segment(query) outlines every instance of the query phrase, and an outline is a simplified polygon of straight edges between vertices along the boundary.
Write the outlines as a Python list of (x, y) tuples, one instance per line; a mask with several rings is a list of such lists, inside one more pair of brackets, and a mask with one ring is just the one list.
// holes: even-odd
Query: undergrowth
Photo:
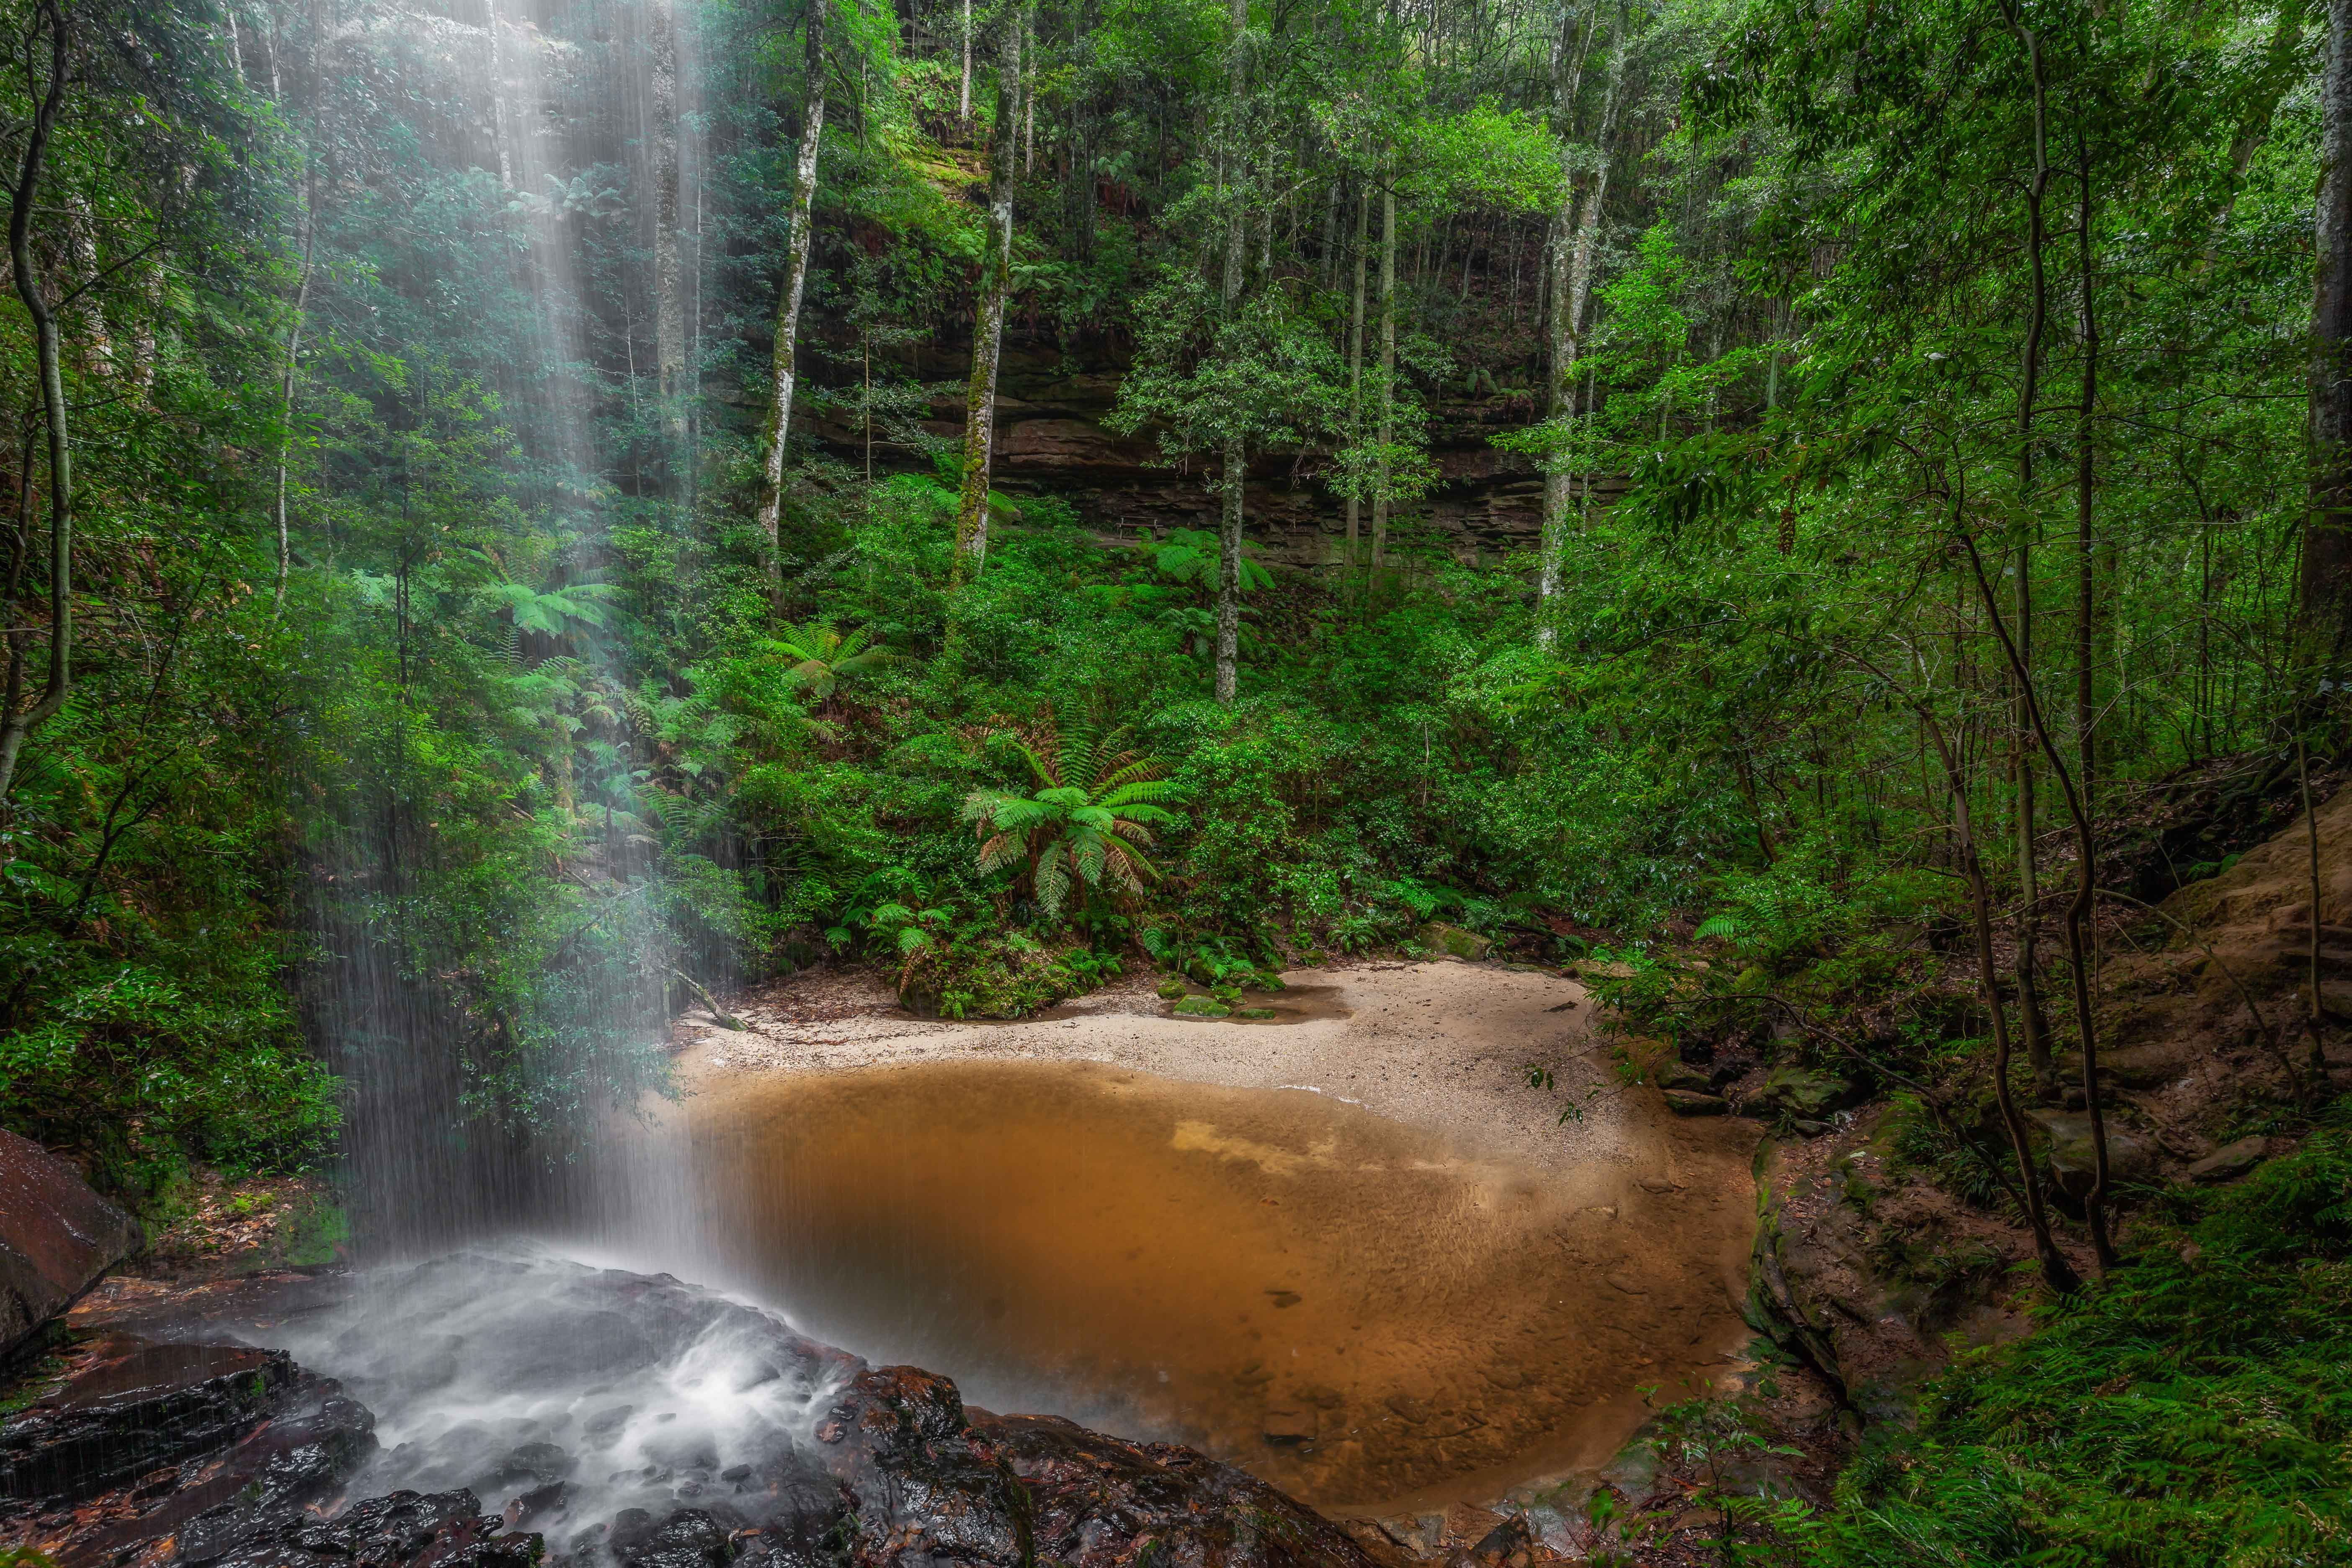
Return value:
[(2352, 1563), (2352, 1117), (2347, 1098), (2301, 1148), (2218, 1194), (2175, 1192), (2166, 1214), (2142, 1221), (2137, 1254), (2106, 1280), (2046, 1308), (2034, 1331), (2018, 1342), (1969, 1353), (1927, 1389), (1916, 1436), (1865, 1449), (1840, 1480), (1836, 1510), (1806, 1527), (1821, 1562), (1861, 1567), (2026, 1563), (2106, 1568), (2200, 1568)]

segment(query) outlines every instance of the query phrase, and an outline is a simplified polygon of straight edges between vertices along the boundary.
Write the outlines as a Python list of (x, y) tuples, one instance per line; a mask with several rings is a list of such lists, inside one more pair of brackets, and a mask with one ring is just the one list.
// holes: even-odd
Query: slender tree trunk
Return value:
[(1953, 804), (1955, 846), (1969, 884), (1979, 990), (1991, 1024), (1995, 1047), (1992, 1078), (1997, 1106), (2017, 1165), (2028, 1220), (2044, 1281), (2057, 1293), (2071, 1293), (2080, 1286), (2080, 1278), (2058, 1247), (2048, 1217), (2027, 1125), (2017, 1106), (2010, 1080), (2011, 1038), (1999, 984), (1991, 930), (1990, 889), (1972, 830), (1964, 774), (1939, 726), (1922, 710), (1924, 726), (1940, 757)]
[(489, 58), (489, 79), (495, 152), (502, 190), (510, 191), (514, 189), (514, 174), (503, 69), (503, 40), (497, 0), (486, 0), (486, 30)]
[[(1361, 439), (1362, 378), (1370, 202), (1370, 187), (1368, 183), (1359, 190), (1355, 230), (1353, 285), (1349, 332), (1349, 383), (1348, 438), (1352, 447)], [(1361, 494), (1360, 482), (1351, 484), (1345, 500), (1346, 576), (1352, 577), (1359, 565)]]
[(994, 429), (994, 406), (1003, 319), (1010, 290), (1017, 142), (1014, 116), (1021, 70), (1023, 16), (1010, 9), (998, 23), (998, 59), (994, 125), (990, 144), (991, 174), (989, 218), (975, 325), (952, 583), (959, 584), (977, 577), (983, 568), (988, 539), (988, 501)]
[(66, 16), (59, 0), (37, 0), (25, 52), (28, 73), (44, 32), (47, 38), (47, 78), (27, 127), (11, 195), (9, 243), (15, 289), (34, 326), (50, 477), (49, 651), (42, 694), (27, 710), (0, 712), (0, 805), (5, 804), (24, 744), (31, 733), (62, 709), (72, 689), (73, 605), (72, 594), (73, 496), (70, 445), (58, 327), (37, 271), (32, 232), (47, 150), (65, 90), (70, 55)]
[(2026, 190), (2027, 246), (2030, 289), (2017, 418), (2019, 500), (2013, 553), (2016, 659), (2012, 683), (2011, 748), (2016, 799), (2015, 846), (2021, 900), (2018, 926), (2017, 982), (2029, 1061), (2045, 1096), (2054, 1084), (2054, 1067), (2039, 993), (2038, 943), (2041, 921), (2035, 843), (2037, 822), (2035, 761), (2027, 711), (2032, 699), (2033, 637), (2032, 545), (2036, 519), (2034, 443), (2042, 353), (2046, 330), (2048, 289), (2043, 253), (2046, 237), (2044, 203), (2049, 177), (2044, 82), (2040, 37), (2012, 17), (2012, 27), (2026, 50), (2032, 91), (2032, 168)]
[[(1570, 285), (1581, 187), (1574, 141), (1574, 105), (1600, 11), (1599, 0), (1591, 0), (1579, 29), (1571, 11), (1564, 6), (1552, 53), (1553, 128), (1561, 166), (1560, 197), (1553, 217), (1549, 258), (1552, 308), (1549, 322), (1549, 377), (1547, 417), (1564, 440), (1574, 413), (1578, 324)], [(1573, 478), (1566, 450), (1555, 453), (1546, 471), (1539, 532), (1538, 647), (1549, 652), (1555, 645), (1554, 608), (1560, 589), (1566, 529), (1573, 497)]]
[(1394, 437), (1394, 384), (1396, 334), (1395, 294), (1397, 247), (1397, 212), (1393, 162), (1387, 162), (1382, 172), (1381, 268), (1379, 276), (1380, 363), (1377, 388), (1380, 399), (1379, 446), (1375, 461), (1371, 541), (1371, 570), (1375, 580), (1383, 568), (1391, 510), (1391, 458)]
[(973, 43), (972, 0), (962, 0), (961, 27), (961, 63), (959, 92), (958, 111), (959, 121), (968, 125), (971, 115), (971, 89)]
[(679, 251), (680, 193), (677, 53), (675, 0), (652, 0), (650, 48), (652, 89), (653, 169), (656, 197), (655, 241), (656, 368), (664, 426), (674, 444), (684, 437), (685, 326)]
[(2095, 700), (2096, 634), (2095, 487), (2095, 422), (2101, 344), (2095, 299), (2093, 161), (2085, 132), (2077, 124), (2077, 263), (2078, 331), (2083, 355), (2082, 393), (2077, 423), (2076, 503), (2075, 718), (2078, 786), (2087, 811), (2095, 803), (2096, 721)]
[(316, 219), (315, 150), (307, 151), (300, 211), (301, 247), (300, 269), (289, 329), (281, 378), (281, 431), (275, 478), (275, 515), (278, 541), (278, 572), (273, 605), (273, 619), (281, 612), (290, 576), (290, 533), (289, 515), (289, 476), (293, 431), (292, 419), (299, 349), (314, 263)]
[(2315, 225), (2316, 268), (2312, 321), (2312, 360), (2309, 374), (2309, 509), (2301, 557), (2301, 602), (2308, 636), (2326, 659), (2339, 653), (2352, 618), (2352, 0), (2328, 0), (2322, 82), (2319, 164)]
[(2082, 1054), (2082, 1080), (2094, 1151), (2094, 1182), (2084, 1204), (2102, 1273), (2116, 1263), (2105, 1212), (2109, 1166), (2097, 1058), (2097, 1044), (2090, 990), (2089, 926), (2095, 895), (2095, 840), (2085, 807), (2026, 673), (2021, 647), (2001, 619), (1996, 596), (1973, 536), (1962, 531), (1960, 538), (1993, 632), (2019, 685), (2031, 733), (2057, 784), (2077, 842), (2075, 889), (2064, 922), (2075, 1017)]
[(825, 104), (826, 72), (824, 30), (828, 0), (808, 0), (804, 118), (795, 165), (786, 269), (776, 305), (771, 395), (772, 407), (758, 521), (771, 546), (772, 569), (781, 570), (779, 542), (789, 419), (795, 386), (794, 361), (797, 328), (811, 255), (813, 207)]
[[(1213, 688), (1216, 701), (1230, 706), (1237, 695), (1239, 605), (1247, 465), (1244, 439), (1236, 426), (1225, 437), (1223, 457)], [(1228, 319), (1238, 313), (1242, 299), (1246, 240), (1248, 180), (1243, 173), (1226, 194), (1227, 216), (1222, 297)], [(1248, 72), (1247, 0), (1231, 0), (1229, 47), (1229, 155), (1239, 163)]]
[(2325, 1010), (2320, 978), (2323, 888), (2318, 826), (2310, 784), (2307, 743), (2299, 731), (2295, 741), (2298, 784), (2305, 827), (2307, 883), (2311, 900), (2311, 927), (2306, 955), (2308, 966), (2306, 1024), (2309, 1080), (2305, 1091), (2307, 1101), (2315, 1107), (2325, 1102), (2332, 1088), (2324, 1044)]

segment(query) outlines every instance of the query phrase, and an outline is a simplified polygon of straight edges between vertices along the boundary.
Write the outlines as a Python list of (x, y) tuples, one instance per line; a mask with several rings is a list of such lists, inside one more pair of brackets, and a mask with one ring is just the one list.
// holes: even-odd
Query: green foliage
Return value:
[(2352, 1560), (2352, 1137), (2340, 1107), (2333, 1125), (2223, 1193), (2186, 1199), (2197, 1212), (2177, 1228), (2152, 1225), (2131, 1265), (2057, 1307), (2028, 1339), (1969, 1354), (1932, 1388), (1918, 1436), (1877, 1454), (1845, 1475), (1820, 1561), (1858, 1564), (2044, 1563), (2173, 1566)]
[(1142, 852), (1154, 843), (1151, 829), (1179, 820), (1158, 802), (1178, 798), (1175, 787), (1160, 778), (1158, 760), (1122, 745), (1129, 732), (1124, 728), (1103, 731), (1088, 720), (1041, 720), (1019, 732), (996, 735), (1026, 765), (1033, 787), (1027, 795), (995, 789), (974, 790), (966, 799), (961, 815), (975, 825), (981, 840), (976, 868), (983, 877), (1017, 866), (1048, 922), (1057, 920), (1071, 893), (1101, 890), (1139, 898), (1160, 872)]

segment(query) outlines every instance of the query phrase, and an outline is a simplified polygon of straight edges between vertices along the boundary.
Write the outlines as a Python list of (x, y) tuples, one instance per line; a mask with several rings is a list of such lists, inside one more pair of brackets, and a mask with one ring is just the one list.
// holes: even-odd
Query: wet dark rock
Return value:
[(232, 1345), (158, 1343), (130, 1336), (114, 1336), (89, 1351), (65, 1385), (0, 1426), (0, 1497), (56, 1506), (79, 1502), (184, 1458), (226, 1447), (260, 1424), (294, 1373), (287, 1353)]
[(0, 1130), (0, 1358), (4, 1358), (86, 1291), (107, 1269), (144, 1246), (141, 1227), (121, 1210), (99, 1196), (72, 1167), (26, 1138)]
[(625, 1568), (724, 1568), (733, 1555), (729, 1531), (719, 1525), (707, 1510), (688, 1508), (673, 1514), (646, 1537), (624, 1550), (615, 1542), (615, 1554)]
[(504, 1532), (501, 1520), (482, 1514), (478, 1498), (460, 1489), (436, 1495), (402, 1491), (359, 1503), (331, 1521), (299, 1510), (280, 1510), (256, 1516), (225, 1512), (220, 1518), (238, 1523), (214, 1535), (200, 1530), (186, 1531), (170, 1563), (178, 1568), (297, 1568), (312, 1563), (344, 1568), (530, 1568), (543, 1554), (540, 1535)]
[(1017, 1478), (1027, 1498), (1035, 1557), (1084, 1568), (1130, 1568), (1146, 1558), (1208, 1568), (1374, 1568), (1374, 1561), (1348, 1532), (1248, 1473), (1178, 1446), (1128, 1442), (1092, 1432), (1055, 1416), (1013, 1416), (982, 1419), (971, 1427), (971, 1447)]
[[(72, 1500), (58, 1496), (0, 1505), (0, 1535), (32, 1542), (66, 1568), (136, 1561), (153, 1563), (158, 1542), (171, 1544), (184, 1561), (207, 1561), (236, 1550), (278, 1514), (299, 1511), (338, 1494), (375, 1449), (373, 1416), (329, 1381), (290, 1369), (241, 1423), (223, 1421), (208, 1430), (226, 1434), (216, 1445), (184, 1451), (178, 1462), (149, 1470), (110, 1490), (90, 1492), (86, 1478)], [(184, 1448), (197, 1427), (167, 1422)], [(120, 1472), (124, 1463), (113, 1456), (104, 1468)]]
[[(42, 1512), (24, 1504), (0, 1521), (0, 1537), (36, 1543), (66, 1568), (373, 1568), (524, 1564), (558, 1542), (557, 1561), (579, 1568), (1006, 1568), (1048, 1561), (1076, 1568), (1141, 1568), (1147, 1555), (1188, 1568), (1376, 1568), (1348, 1535), (1255, 1477), (1179, 1447), (1121, 1442), (1051, 1417), (1000, 1417), (967, 1410), (951, 1381), (909, 1367), (876, 1368), (793, 1333), (782, 1322), (671, 1280), (583, 1269), (557, 1274), (568, 1324), (593, 1321), (606, 1308), (665, 1355), (719, 1331), (754, 1384), (777, 1378), (819, 1400), (814, 1441), (740, 1431), (720, 1445), (681, 1417), (673, 1447), (641, 1441), (651, 1407), (589, 1405), (583, 1427), (551, 1422), (540, 1438), (517, 1420), (476, 1419), (375, 1458), (372, 1419), (334, 1384), (294, 1368), (281, 1353), (218, 1345), (195, 1348), (261, 1359), (213, 1369), (248, 1378), (267, 1367), (278, 1381), (226, 1425), (219, 1447), (134, 1470), (93, 1501)], [(503, 1478), (498, 1491), (410, 1486), (371, 1499), (368, 1491), (467, 1468)], [(469, 1354), (505, 1364), (499, 1324), (478, 1319), (465, 1325)], [(410, 1303), (423, 1321), (461, 1276), (447, 1274)], [(593, 1358), (634, 1342), (609, 1331), (588, 1345)], [(456, 1393), (471, 1399), (481, 1373), (469, 1363)]]

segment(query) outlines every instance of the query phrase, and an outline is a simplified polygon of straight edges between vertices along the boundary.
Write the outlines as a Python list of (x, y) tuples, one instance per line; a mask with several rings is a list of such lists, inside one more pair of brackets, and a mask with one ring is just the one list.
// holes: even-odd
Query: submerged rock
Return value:
[(128, 1215), (99, 1196), (72, 1167), (26, 1138), (0, 1130), (0, 1357), (4, 1357), (85, 1292), (106, 1270), (143, 1246), (142, 1228)]

